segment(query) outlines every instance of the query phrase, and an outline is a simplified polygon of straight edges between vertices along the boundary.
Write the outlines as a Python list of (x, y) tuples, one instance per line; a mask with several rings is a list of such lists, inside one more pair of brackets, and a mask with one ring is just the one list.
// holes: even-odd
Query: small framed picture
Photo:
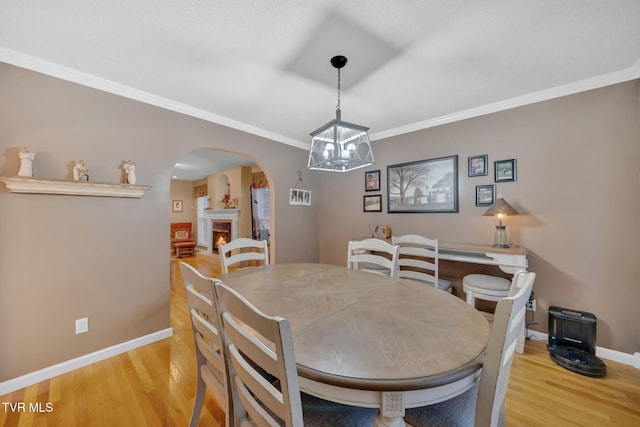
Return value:
[(480, 176), (484, 176), (488, 175), (487, 165), (488, 161), (488, 155), (479, 155), (477, 156), (472, 156), (468, 157), (468, 176), (471, 177)]
[(172, 211), (175, 212), (183, 212), (183, 201), (181, 200), (173, 200), (172, 203)]
[(290, 197), (289, 204), (294, 205), (311, 206), (311, 191), (302, 189), (290, 188)]
[(495, 198), (495, 185), (480, 185), (476, 187), (476, 206), (490, 206), (494, 204)]
[(507, 160), (500, 160), (494, 162), (494, 181), (497, 182), (516, 181), (516, 159), (509, 159)]
[(382, 212), (382, 195), (364, 195), (363, 198), (363, 212)]
[(380, 170), (371, 171), (365, 172), (365, 191), (380, 191)]

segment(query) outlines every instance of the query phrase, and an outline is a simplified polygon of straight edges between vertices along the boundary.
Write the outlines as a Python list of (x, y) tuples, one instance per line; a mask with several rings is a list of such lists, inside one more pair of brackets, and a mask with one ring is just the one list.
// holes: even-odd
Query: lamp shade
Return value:
[(519, 215), (517, 211), (507, 202), (501, 197), (496, 200), (496, 202), (482, 215), (487, 216), (497, 215), (500, 214), (509, 216), (514, 215)]

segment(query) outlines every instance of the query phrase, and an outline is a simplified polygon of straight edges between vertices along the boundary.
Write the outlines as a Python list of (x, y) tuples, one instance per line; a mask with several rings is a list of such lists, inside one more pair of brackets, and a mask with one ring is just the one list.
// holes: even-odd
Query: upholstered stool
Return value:
[(482, 274), (470, 274), (463, 277), (463, 289), (466, 294), (466, 302), (475, 307), (475, 298), (491, 301), (498, 301), (508, 296), (512, 282), (509, 280), (504, 278)]
[(173, 247), (174, 246), (177, 258), (180, 258), (184, 256), (195, 256), (195, 252), (196, 242), (182, 242), (180, 243), (174, 243)]

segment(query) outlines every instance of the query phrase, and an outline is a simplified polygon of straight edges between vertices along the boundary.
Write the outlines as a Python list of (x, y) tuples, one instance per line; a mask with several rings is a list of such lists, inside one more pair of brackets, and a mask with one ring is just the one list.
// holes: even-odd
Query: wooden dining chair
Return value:
[(219, 332), (217, 312), (215, 306), (215, 296), (213, 285), (217, 280), (212, 278), (207, 278), (203, 276), (190, 265), (180, 262), (179, 266), (184, 283), (194, 338), (198, 376), (196, 394), (189, 427), (197, 427), (206, 391), (208, 388), (225, 413), (228, 426), (229, 414), (228, 395), (224, 357), (222, 349), (222, 340)]
[(229, 273), (229, 267), (237, 265), (246, 262), (255, 261), (260, 265), (269, 265), (269, 252), (267, 240), (256, 240), (248, 238), (237, 238), (224, 245), (220, 245), (218, 248), (223, 275)]
[(517, 343), (525, 317), (525, 308), (535, 280), (535, 272), (518, 272), (519, 277), (517, 281), (522, 286), (514, 288), (514, 293), (498, 302), (484, 360), (479, 384), (461, 395), (437, 404), (406, 410), (405, 421), (414, 427), (433, 426), (504, 426), (504, 402), (511, 368)]
[(441, 290), (452, 293), (452, 285), (450, 281), (443, 279), (439, 277), (439, 257), (438, 240), (418, 235), (403, 235), (401, 236), (392, 236), (392, 245), (399, 245), (399, 257), (398, 262), (399, 266), (398, 277), (410, 279), (427, 284)]
[(316, 426), (324, 427), (373, 426), (377, 409), (354, 407), (330, 402), (301, 393), (299, 389), (293, 342), (289, 322), (285, 318), (266, 315), (253, 306), (250, 302), (234, 290), (218, 281), (215, 285), (218, 313), (228, 371), (228, 375), (231, 392), (232, 422), (226, 425), (239, 426), (285, 426), (289, 427)]
[(348, 246), (348, 253), (347, 268), (376, 273), (396, 278), (398, 274), (398, 247), (388, 243), (380, 239), (371, 238), (362, 240), (349, 241)]

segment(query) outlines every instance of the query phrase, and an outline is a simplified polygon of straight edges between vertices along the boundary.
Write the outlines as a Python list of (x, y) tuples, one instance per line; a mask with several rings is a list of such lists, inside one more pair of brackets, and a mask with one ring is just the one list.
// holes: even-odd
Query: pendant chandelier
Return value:
[(366, 127), (342, 121), (340, 103), (340, 69), (346, 65), (348, 59), (343, 56), (336, 56), (331, 59), (331, 63), (338, 71), (338, 101), (336, 109), (336, 118), (311, 133), (312, 139), (308, 165), (309, 169), (345, 172), (374, 164), (374, 160)]

